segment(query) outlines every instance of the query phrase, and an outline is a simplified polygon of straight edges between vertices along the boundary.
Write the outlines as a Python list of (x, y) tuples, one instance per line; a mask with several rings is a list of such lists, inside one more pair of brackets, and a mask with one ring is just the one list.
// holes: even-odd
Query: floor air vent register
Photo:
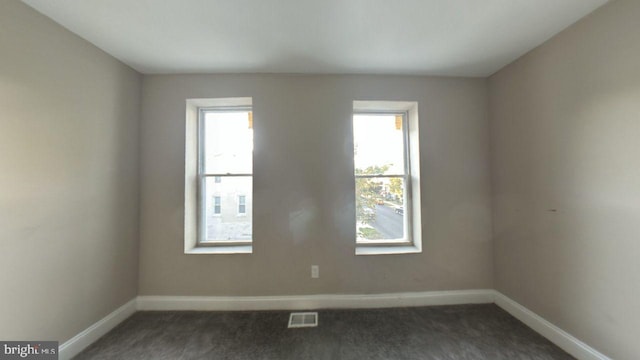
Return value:
[(314, 327), (317, 327), (318, 323), (318, 312), (296, 312), (290, 314), (288, 326), (288, 328)]

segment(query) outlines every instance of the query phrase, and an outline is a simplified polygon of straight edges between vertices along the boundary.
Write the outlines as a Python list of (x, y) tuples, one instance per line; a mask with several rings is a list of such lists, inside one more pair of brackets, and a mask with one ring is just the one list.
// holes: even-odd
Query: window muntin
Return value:
[[(253, 162), (253, 128), (250, 119), (251, 109), (246, 107), (239, 108), (210, 108), (200, 109), (198, 126), (199, 142), (198, 170), (200, 203), (198, 244), (202, 246), (231, 245), (250, 244), (252, 239), (252, 227), (251, 204), (253, 180), (252, 174)], [(244, 196), (244, 213), (237, 212), (236, 200)]]
[(398, 112), (371, 111), (353, 113), (354, 163), (356, 217), (356, 239), (358, 246), (371, 246), (408, 245), (412, 243), (411, 234), (411, 209), (410, 202), (411, 176), (409, 166), (409, 145), (407, 112)]

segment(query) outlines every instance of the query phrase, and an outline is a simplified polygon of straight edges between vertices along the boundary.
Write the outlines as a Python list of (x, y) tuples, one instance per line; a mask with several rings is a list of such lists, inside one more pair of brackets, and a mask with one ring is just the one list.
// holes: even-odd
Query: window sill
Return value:
[(251, 254), (253, 249), (252, 245), (243, 245), (239, 246), (210, 246), (206, 247), (202, 246), (200, 247), (195, 247), (189, 250), (185, 250), (185, 254)]
[(401, 254), (405, 254), (420, 253), (423, 251), (415, 245), (410, 246), (364, 246), (356, 247), (355, 255), (382, 255)]

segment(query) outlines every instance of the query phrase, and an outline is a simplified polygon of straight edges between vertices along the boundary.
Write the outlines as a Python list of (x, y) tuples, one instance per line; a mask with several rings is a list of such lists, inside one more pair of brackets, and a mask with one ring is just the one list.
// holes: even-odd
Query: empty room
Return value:
[(640, 360), (640, 0), (0, 0), (0, 359), (525, 359)]

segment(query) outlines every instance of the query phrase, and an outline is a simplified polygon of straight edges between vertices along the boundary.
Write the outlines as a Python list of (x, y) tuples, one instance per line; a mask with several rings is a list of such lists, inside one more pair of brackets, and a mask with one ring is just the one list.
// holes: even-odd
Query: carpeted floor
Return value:
[(319, 310), (319, 327), (310, 328), (286, 329), (290, 312), (280, 311), (236, 312), (138, 312), (77, 356), (76, 359), (294, 359), (439, 359), (492, 359), (573, 359), (570, 355), (548, 341), (495, 305), (470, 305), (360, 310)]

